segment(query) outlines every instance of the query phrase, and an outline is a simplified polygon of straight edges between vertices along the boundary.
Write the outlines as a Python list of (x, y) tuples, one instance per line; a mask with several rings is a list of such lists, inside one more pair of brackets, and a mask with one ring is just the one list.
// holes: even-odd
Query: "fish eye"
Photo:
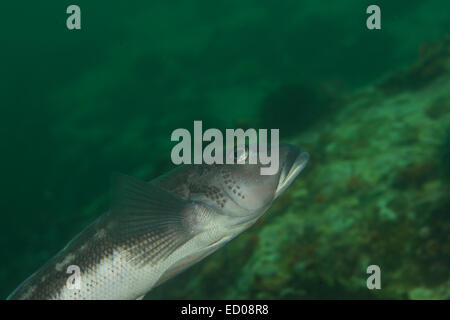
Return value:
[(235, 163), (245, 163), (248, 157), (248, 147), (246, 146), (242, 148), (235, 147), (234, 152), (234, 159)]

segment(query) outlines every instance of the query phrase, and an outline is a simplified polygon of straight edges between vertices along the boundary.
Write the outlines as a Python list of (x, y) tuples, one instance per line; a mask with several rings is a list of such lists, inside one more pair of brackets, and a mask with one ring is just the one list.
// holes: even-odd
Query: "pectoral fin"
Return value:
[(195, 234), (189, 224), (187, 219), (195, 209), (195, 203), (185, 200), (151, 184), (132, 177), (121, 174), (114, 174), (112, 180), (110, 215), (112, 223), (110, 233), (123, 244), (129, 261), (139, 265), (151, 263), (153, 264), (167, 257), (182, 245), (191, 239)]

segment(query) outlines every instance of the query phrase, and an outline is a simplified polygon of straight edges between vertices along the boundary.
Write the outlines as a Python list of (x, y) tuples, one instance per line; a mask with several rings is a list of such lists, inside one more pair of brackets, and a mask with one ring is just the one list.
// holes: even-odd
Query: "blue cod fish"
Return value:
[[(293, 145), (281, 144), (279, 150), (279, 168), (275, 175), (260, 175), (261, 164), (186, 165), (181, 166), (152, 181), (147, 182), (121, 174), (115, 174), (112, 179), (112, 192), (110, 209), (77, 236), (63, 249), (42, 267), (28, 278), (10, 295), (7, 299), (142, 299), (147, 292), (214, 252), (254, 224), (289, 186), (308, 162), (309, 155)], [(67, 273), (70, 266), (79, 267), (78, 286), (73, 286), (68, 280), (71, 274)]]

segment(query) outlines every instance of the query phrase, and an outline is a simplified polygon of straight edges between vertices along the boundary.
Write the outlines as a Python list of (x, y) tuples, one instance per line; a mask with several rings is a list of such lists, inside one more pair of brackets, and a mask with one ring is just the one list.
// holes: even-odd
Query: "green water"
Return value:
[[(434, 97), (428, 84), (449, 74), (443, 62), (449, 49), (443, 49), (419, 71), (408, 69), (419, 61), (424, 48), (441, 43), (450, 35), (449, 1), (376, 1), (381, 8), (382, 30), (367, 30), (365, 10), (371, 1), (147, 1), (118, 2), (78, 0), (19, 3), (10, 1), (2, 5), (0, 23), (0, 146), (1, 150), (0, 297), (6, 296), (108, 207), (109, 177), (114, 170), (149, 180), (174, 167), (170, 160), (170, 134), (176, 127), (192, 130), (193, 120), (202, 120), (205, 128), (280, 128), (280, 139), (298, 144), (311, 153), (312, 165), (305, 177), (309, 184), (297, 184), (263, 222), (205, 261), (151, 293), (149, 298), (397, 298), (449, 298), (449, 172), (450, 128), (448, 120), (448, 96)], [(349, 190), (340, 193), (339, 177), (332, 175), (367, 155), (356, 152), (380, 125), (392, 120), (392, 129), (402, 124), (402, 119), (388, 116), (372, 121), (357, 117), (344, 128), (367, 120), (366, 131), (358, 131), (359, 140), (334, 139), (333, 127), (342, 122), (338, 115), (355, 100), (355, 93), (390, 76), (380, 87), (383, 94), (399, 94), (398, 101), (429, 101), (432, 106), (427, 109), (437, 132), (427, 131), (428, 123), (415, 120), (421, 131), (414, 136), (416, 126), (411, 121), (399, 134), (403, 144), (419, 160), (403, 163), (406, 154), (394, 153), (389, 162), (402, 164), (382, 179), (363, 179), (357, 174), (349, 175)], [(320, 215), (321, 220), (307, 219), (295, 222), (307, 229), (296, 236), (260, 240), (273, 229), (282, 232), (284, 224), (305, 203), (316, 203), (318, 207), (306, 207), (297, 215)], [(380, 263), (387, 276), (382, 289), (376, 292), (364, 287), (366, 276), (364, 265)], [(79, 4), (82, 14), (82, 30), (66, 29), (66, 7), (71, 4)], [(275, 241), (280, 254), (270, 265), (275, 271), (261, 272), (266, 266), (255, 254)], [(358, 222), (350, 227), (317, 230), (318, 225), (338, 225), (350, 206)], [(316, 245), (326, 252), (320, 255), (311, 246), (318, 238), (330, 240)], [(378, 165), (368, 156), (362, 167), (371, 170)], [(326, 172), (329, 177), (327, 191), (325, 185), (314, 185)], [(397, 253), (410, 244), (412, 253), (403, 258)], [(378, 103), (389, 100), (381, 93), (369, 98)], [(334, 165), (327, 153), (332, 146), (338, 160)], [(331, 246), (336, 239), (350, 239), (337, 248)], [(420, 151), (430, 146), (436, 146), (424, 157)], [(327, 254), (342, 249), (340, 258)], [(315, 133), (321, 133), (319, 140), (309, 139)], [(385, 202), (390, 211), (386, 213), (380, 204)], [(396, 148), (386, 147), (383, 152), (390, 153)], [(424, 200), (408, 204), (410, 198)], [(382, 196), (372, 193), (381, 187)], [(307, 190), (308, 196), (302, 196), (301, 190)], [(366, 206), (373, 201), (373, 211)]]

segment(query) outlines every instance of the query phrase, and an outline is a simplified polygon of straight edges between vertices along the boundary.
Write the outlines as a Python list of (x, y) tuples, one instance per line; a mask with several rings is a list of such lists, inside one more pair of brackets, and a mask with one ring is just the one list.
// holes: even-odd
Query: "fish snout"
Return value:
[(299, 174), (305, 167), (309, 160), (309, 154), (306, 152), (302, 152), (300, 148), (296, 146), (287, 144), (280, 145), (279, 155), (280, 153), (280, 164), (281, 164), (279, 180), (277, 189), (275, 194), (275, 198), (282, 194), (292, 183)]

